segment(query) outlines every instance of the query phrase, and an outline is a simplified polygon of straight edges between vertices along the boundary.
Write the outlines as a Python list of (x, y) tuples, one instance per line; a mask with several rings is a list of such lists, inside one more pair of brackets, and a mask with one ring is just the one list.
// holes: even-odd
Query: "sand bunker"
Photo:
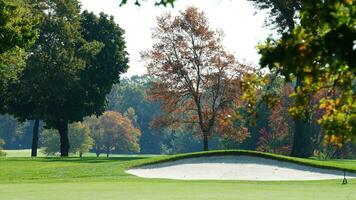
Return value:
[[(150, 165), (128, 170), (126, 172), (140, 177), (149, 178), (161, 178), (185, 180), (256, 180), (260, 181), (281, 180), (314, 180), (337, 179), (343, 179), (343, 171), (323, 169), (308, 166), (268, 159), (250, 156), (213, 156), (211, 157), (202, 157), (186, 159), (158, 164)], [(346, 173), (347, 178), (356, 178), (356, 173)]]

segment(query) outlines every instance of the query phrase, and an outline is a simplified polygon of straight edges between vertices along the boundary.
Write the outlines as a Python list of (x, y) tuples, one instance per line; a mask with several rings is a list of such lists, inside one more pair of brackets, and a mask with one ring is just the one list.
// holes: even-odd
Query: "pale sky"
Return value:
[(218, 28), (223, 30), (225, 34), (223, 43), (227, 50), (234, 54), (238, 60), (258, 65), (258, 61), (259, 57), (257, 53), (256, 46), (258, 43), (264, 41), (271, 32), (271, 31), (264, 27), (263, 24), (266, 13), (260, 12), (254, 16), (255, 10), (251, 3), (244, 0), (177, 0), (174, 7), (169, 6), (166, 8), (162, 6), (158, 7), (154, 5), (154, 0), (144, 1), (140, 7), (133, 5), (134, 0), (129, 0), (127, 6), (119, 7), (120, 0), (81, 0), (82, 8), (93, 12), (97, 14), (103, 12), (109, 15), (113, 15), (115, 20), (125, 31), (125, 38), (130, 61), (129, 64), (130, 68), (124, 76), (129, 77), (133, 75), (143, 75), (146, 71), (143, 62), (140, 61), (140, 51), (148, 49), (152, 46), (152, 42), (151, 38), (152, 28), (156, 26), (156, 17), (161, 15), (164, 12), (170, 11), (174, 15), (178, 14), (179, 10), (183, 10), (189, 6), (194, 6), (205, 12), (211, 24), (212, 29)]

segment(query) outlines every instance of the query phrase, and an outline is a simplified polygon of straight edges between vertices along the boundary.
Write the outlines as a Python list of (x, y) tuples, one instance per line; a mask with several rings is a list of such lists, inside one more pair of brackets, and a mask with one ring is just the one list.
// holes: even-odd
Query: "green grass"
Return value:
[(343, 186), (340, 180), (314, 181), (286, 181), (282, 182), (274, 181), (265, 182), (247, 181), (185, 181), (158, 179), (145, 179), (126, 174), (123, 170), (136, 166), (152, 163), (162, 162), (188, 157), (222, 154), (244, 154), (288, 160), (295, 162), (352, 170), (356, 170), (356, 160), (332, 160), (298, 159), (244, 151), (215, 151), (207, 154), (203, 153), (187, 154), (172, 156), (125, 156), (109, 158), (63, 158), (0, 158), (0, 200), (46, 200), (73, 199), (77, 200), (124, 199), (231, 199), (252, 200), (259, 199), (272, 200), (279, 199), (288, 200), (301, 199), (305, 200), (318, 199), (328, 200), (345, 199), (356, 199), (356, 180), (349, 180), (349, 184)]
[[(27, 157), (31, 157), (31, 149), (22, 149), (20, 150), (2, 150), (6, 153), (6, 157), (9, 158), (15, 158), (19, 157), (23, 158)], [(125, 156), (132, 157), (137, 156), (137, 154), (110, 154), (110, 157), (127, 157)], [(37, 157), (54, 157), (52, 156), (47, 156), (47, 155), (43, 153), (41, 149), (40, 150), (39, 148)], [(83, 157), (96, 157), (96, 154), (94, 153), (88, 152), (83, 154)], [(79, 157), (79, 154), (70, 154), (71, 157)], [(100, 157), (106, 157), (106, 154), (100, 154)], [(149, 156), (157, 156), (154, 154), (146, 154)], [(59, 157), (59, 155), (54, 156), (57, 157)]]

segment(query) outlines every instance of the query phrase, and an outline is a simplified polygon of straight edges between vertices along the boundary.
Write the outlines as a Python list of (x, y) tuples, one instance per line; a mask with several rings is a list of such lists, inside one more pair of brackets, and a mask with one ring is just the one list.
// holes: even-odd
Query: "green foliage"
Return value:
[(42, 142), (41, 146), (43, 147), (43, 153), (45, 153), (47, 155), (53, 155), (59, 152), (60, 148), (58, 141), (59, 141), (59, 134), (57, 130), (53, 129), (44, 129), (42, 133)]
[(5, 146), (5, 141), (4, 140), (0, 138), (0, 157), (5, 156), (6, 156), (6, 153), (2, 151), (3, 149), (4, 144)]
[(102, 127), (100, 126), (100, 122), (99, 118), (93, 115), (93, 116), (88, 117), (84, 118), (84, 122), (82, 122), (88, 125), (90, 132), (90, 137), (92, 138), (93, 142), (93, 146), (92, 150), (95, 152), (97, 157), (102, 153), (104, 144), (104, 131)]
[[(79, 94), (78, 85), (81, 71), (85, 68), (85, 61), (77, 55), (77, 47), (82, 45), (82, 39), (79, 31), (80, 27), (79, 18), (79, 6), (77, 1), (54, 1), (39, 1), (42, 7), (40, 11), (42, 17), (39, 36), (36, 42), (31, 48), (26, 63), (26, 67), (21, 75), (20, 80), (12, 84), (9, 90), (12, 91), (10, 102), (11, 106), (10, 111), (20, 118), (25, 119), (30, 119), (36, 117), (46, 118), (47, 125), (57, 129), (56, 124), (58, 120), (71, 120), (78, 119), (81, 112), (70, 112), (80, 99), (71, 93)], [(67, 114), (72, 116), (68, 118)]]
[(120, 113), (124, 113), (128, 112), (131, 108), (135, 110), (136, 120), (137, 124), (129, 117), (136, 127), (140, 129), (142, 134), (140, 138), (140, 142), (141, 153), (160, 153), (160, 146), (162, 142), (163, 138), (162, 130), (154, 129), (150, 129), (150, 122), (162, 112), (159, 102), (151, 101), (147, 100), (147, 91), (150, 86), (151, 78), (144, 76), (132, 76), (134, 77), (121, 79), (119, 84), (115, 84), (112, 89), (110, 93), (107, 97), (108, 101), (108, 110), (112, 110)]
[(288, 79), (286, 80), (292, 80), (296, 77), (300, 77), (301, 83), (293, 96), (295, 104), (290, 110), (291, 114), (297, 117), (306, 118), (305, 109), (310, 109), (309, 104), (311, 95), (324, 89), (329, 94), (320, 101), (319, 108), (324, 109), (325, 113), (318, 122), (323, 127), (327, 134), (336, 136), (336, 142), (342, 142), (355, 135), (356, 100), (355, 91), (355, 57), (356, 57), (354, 44), (356, 32), (356, 7), (354, 1), (337, 1), (333, 0), (323, 1), (308, 1), (304, 2), (301, 12), (301, 23), (290, 33), (285, 33), (280, 40), (269, 39), (265, 45), (261, 45), (259, 49), (261, 56), (261, 65), (270, 69), (278, 71)]
[[(71, 144), (70, 154), (71, 153), (79, 153), (80, 157), (81, 157), (83, 153), (88, 152), (91, 148), (93, 144), (93, 140), (90, 135), (90, 131), (89, 127), (86, 123), (76, 122), (78, 123), (74, 123), (70, 124), (69, 129), (69, 140)], [(59, 152), (60, 151), (60, 147), (58, 142), (59, 140), (59, 134), (57, 130), (53, 129), (45, 129), (42, 133), (42, 142), (43, 152), (48, 155), (53, 155)]]
[(269, 15), (265, 22), (266, 25), (275, 29), (280, 33), (293, 30), (297, 13), (298, 13), (302, 6), (302, 1), (300, 0), (247, 0), (251, 2), (252, 2), (256, 9), (261, 10), (267, 10), (267, 11)]
[(68, 123), (80, 121), (86, 116), (93, 114), (100, 115), (105, 109), (106, 101), (105, 97), (110, 92), (112, 85), (119, 82), (119, 75), (127, 70), (128, 57), (123, 36), (124, 32), (114, 21), (113, 17), (109, 17), (103, 14), (99, 17), (86, 11), (80, 14), (80, 6), (78, 1), (68, 0), (63, 1), (53, 0), (49, 1), (41, 0), (38, 4), (38, 11), (42, 16), (39, 37), (28, 56), (25, 69), (21, 74), (20, 80), (11, 84), (9, 91), (12, 91), (9, 98), (10, 112), (22, 120), (38, 118), (43, 119), (48, 127), (58, 129), (61, 136), (63, 155), (66, 156), (69, 146), (66, 134)]
[(38, 16), (33, 13), (31, 7), (26, 2), (18, 3), (6, 0), (0, 0), (0, 113), (4, 112), (7, 94), (6, 94), (8, 83), (18, 78), (19, 74), (24, 69), (25, 49), (32, 45), (37, 37), (38, 33), (36, 27), (38, 23)]
[(78, 122), (76, 123), (72, 123), (69, 127), (69, 139), (71, 143), (71, 152), (75, 153), (78, 152), (80, 156), (81, 158), (83, 154), (83, 153), (87, 152), (91, 149), (93, 144), (93, 140), (90, 136), (90, 131), (89, 126), (85, 123)]
[(201, 148), (201, 143), (200, 138), (199, 138), (191, 132), (191, 130), (187, 128), (182, 128), (184, 129), (173, 130), (172, 129), (171, 134), (167, 133), (165, 134), (169, 135), (169, 141), (162, 144), (161, 147), (161, 153), (164, 154), (170, 154), (185, 153), (199, 151)]
[(127, 117), (136, 127), (137, 125), (137, 117), (135, 109), (131, 107), (130, 106), (124, 114), (124, 117)]
[(34, 15), (29, 5), (23, 2), (21, 4), (12, 2), (8, 0), (1, 0), (0, 3), (0, 49), (0, 55), (16, 47), (23, 48), (27, 48), (33, 43), (37, 36), (37, 31), (35, 27), (38, 22), (38, 16)]
[[(99, 115), (106, 110), (106, 95), (109, 94), (113, 85), (119, 83), (119, 79), (121, 74), (127, 71), (128, 67), (128, 54), (126, 51), (126, 46), (124, 38), (124, 30), (120, 28), (118, 24), (116, 24), (112, 16), (108, 16), (101, 12), (99, 17), (90, 12), (84, 11), (81, 15), (80, 25), (81, 27), (81, 33), (84, 40), (91, 43), (99, 42), (100, 44), (101, 50), (93, 53), (93, 55), (85, 59), (86, 63), (86, 69), (81, 73), (80, 84), (83, 89), (81, 92), (83, 116), (87, 116), (93, 114)], [(99, 49), (94, 47), (94, 51)]]
[(21, 148), (28, 148), (29, 144), (28, 140), (29, 138), (28, 134), (30, 130), (32, 127), (32, 123), (28, 122), (29, 121), (23, 122), (18, 122), (14, 117), (7, 114), (5, 115), (0, 115), (0, 138), (1, 138), (5, 141), (6, 145), (5, 144), (6, 149)]

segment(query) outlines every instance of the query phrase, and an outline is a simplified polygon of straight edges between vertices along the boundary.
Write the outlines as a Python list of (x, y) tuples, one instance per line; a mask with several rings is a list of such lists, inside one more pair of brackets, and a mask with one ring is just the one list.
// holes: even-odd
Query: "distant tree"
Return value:
[(105, 152), (108, 158), (111, 151), (116, 149), (125, 150), (133, 152), (139, 152), (140, 148), (138, 142), (139, 137), (141, 133), (140, 133), (139, 129), (135, 128), (132, 123), (127, 117), (123, 117), (120, 113), (111, 111), (106, 111), (100, 118), (100, 125), (103, 129), (104, 137), (99, 139), (103, 139), (103, 147)]
[(105, 112), (100, 118), (100, 124), (103, 128), (103, 132), (104, 134), (102, 139), (104, 140), (103, 144), (103, 148), (106, 153), (107, 158), (113, 149), (114, 151), (117, 146), (118, 146), (119, 140), (119, 128), (121, 121), (121, 117), (119, 113), (113, 112)]
[(78, 152), (80, 157), (86, 152), (89, 152), (93, 145), (93, 139), (91, 138), (89, 126), (85, 123), (79, 122), (74, 123), (70, 124), (69, 129), (69, 139), (71, 143), (71, 152)]
[(4, 140), (0, 138), (0, 157), (5, 156), (6, 156), (6, 153), (2, 151), (3, 149), (4, 144), (5, 146), (5, 141)]
[[(82, 157), (83, 153), (88, 152), (91, 148), (93, 144), (93, 140), (90, 135), (90, 130), (87, 124), (79, 122), (75, 123), (73, 123), (69, 125), (69, 141), (71, 142), (71, 146), (70, 153), (74, 154), (79, 153), (79, 156)], [(54, 129), (45, 129), (43, 132), (42, 141), (42, 145), (44, 153), (48, 155), (53, 155), (59, 152), (60, 152), (60, 144), (58, 143), (59, 137), (58, 131)]]
[(4, 147), (7, 149), (11, 149), (28, 148), (27, 141), (28, 143), (30, 138), (27, 136), (28, 130), (31, 126), (31, 122), (18, 122), (13, 116), (6, 114), (4, 115), (0, 115), (0, 138), (1, 138), (5, 141), (6, 145)]
[(5, 114), (7, 115), (0, 115), (0, 137), (7, 143), (11, 143), (15, 140), (16, 136), (16, 130), (18, 126), (16, 119), (15, 119), (9, 115)]
[(137, 126), (138, 125), (137, 122), (137, 116), (134, 108), (131, 107), (130, 106), (124, 114), (124, 117), (127, 117), (133, 124), (133, 125)]
[[(142, 53), (142, 57), (146, 64), (148, 70), (148, 74), (154, 78), (150, 92), (150, 98), (159, 101), (165, 113), (155, 121), (163, 127), (174, 126), (180, 123), (187, 123), (193, 125), (202, 136), (204, 150), (208, 150), (208, 141), (214, 131), (218, 131), (217, 120), (224, 118), (230, 126), (229, 116), (234, 116), (234, 109), (230, 108), (236, 105), (241, 94), (240, 88), (242, 76), (249, 69), (245, 65), (239, 64), (235, 59), (233, 55), (226, 52), (221, 45), (222, 33), (211, 29), (205, 16), (195, 8), (189, 7), (178, 16), (173, 17), (169, 14), (165, 14), (158, 18), (158, 25), (154, 30), (152, 37), (154, 43), (152, 49)], [(237, 138), (244, 139), (247, 135), (243, 132), (224, 127), (231, 132), (220, 132), (220, 133), (233, 135)]]
[(60, 144), (58, 143), (59, 137), (58, 131), (54, 129), (44, 129), (42, 133), (42, 135), (41, 146), (43, 147), (42, 151), (47, 155), (53, 155), (59, 152), (60, 150)]
[(170, 130), (171, 134), (167, 133), (166, 134), (168, 138), (168, 141), (162, 144), (161, 147), (161, 153), (164, 154), (174, 154), (181, 153), (196, 152), (201, 150), (201, 139), (196, 136), (189, 128), (179, 128), (181, 129)]
[[(151, 121), (157, 117), (163, 112), (160, 106), (160, 103), (156, 101), (152, 101), (148, 100), (147, 96), (147, 92), (150, 86), (151, 78), (146, 76), (133, 76), (130, 78), (125, 78), (120, 80), (120, 84), (115, 84), (112, 89), (112, 90), (108, 96), (108, 110), (115, 111), (121, 113), (125, 113), (132, 108), (134, 109), (136, 117), (136, 122), (135, 126), (141, 130), (141, 135), (139, 143), (140, 143), (141, 153), (150, 153), (148, 154), (160, 153), (160, 146), (164, 139), (164, 130), (160, 129), (154, 129), (150, 127)], [(134, 120), (129, 117), (131, 121)]]
[(292, 103), (289, 96), (293, 91), (293, 89), (289, 84), (284, 84), (281, 89), (280, 101), (270, 109), (270, 114), (268, 117), (268, 126), (260, 129), (260, 135), (258, 143), (258, 146), (256, 150), (261, 151), (289, 155), (291, 151), (292, 147), (292, 142), (293, 126), (291, 117), (288, 112), (288, 108)]
[(90, 135), (93, 140), (93, 145), (92, 149), (95, 153), (98, 158), (100, 155), (104, 150), (104, 129), (100, 126), (100, 122), (99, 118), (93, 115), (94, 116), (87, 117), (84, 119), (84, 123), (86, 123), (89, 128), (90, 132)]

